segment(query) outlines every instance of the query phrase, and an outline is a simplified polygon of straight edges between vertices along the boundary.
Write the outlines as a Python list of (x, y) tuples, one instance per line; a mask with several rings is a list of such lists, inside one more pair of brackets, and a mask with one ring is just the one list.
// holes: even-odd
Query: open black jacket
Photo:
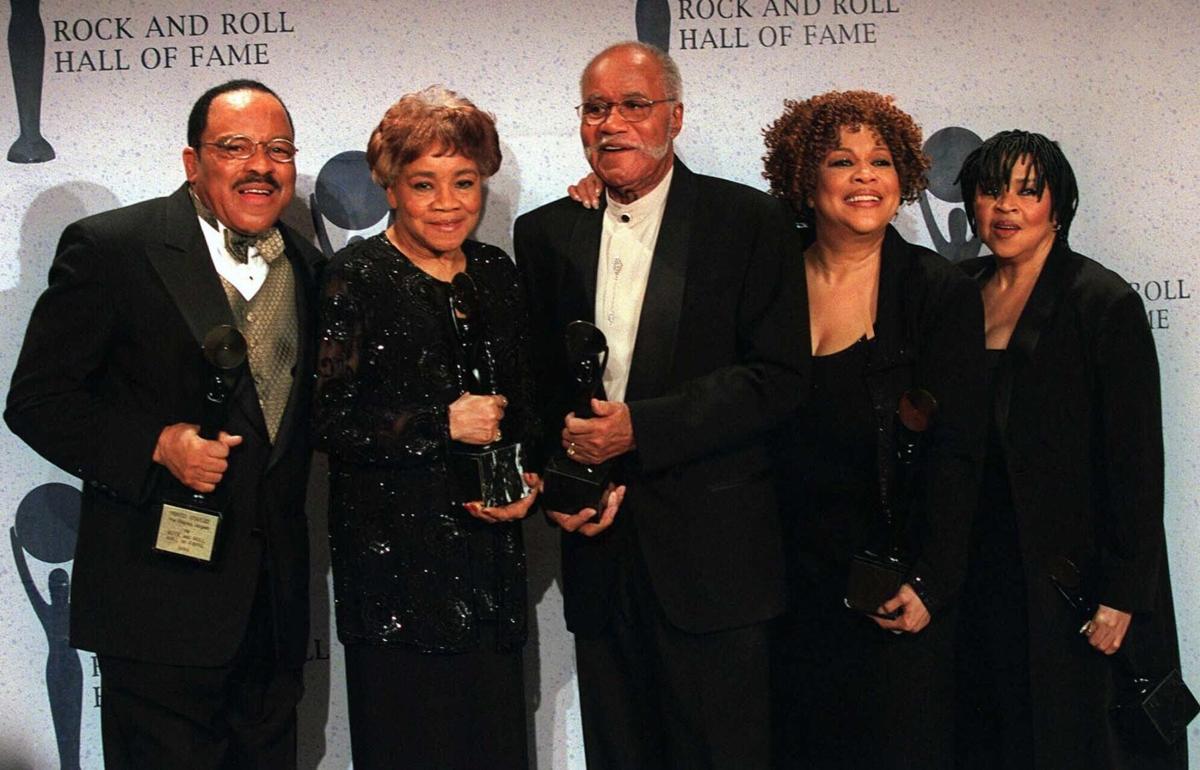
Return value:
[[(1106, 710), (1114, 703), (1114, 659), (1094, 652), (1079, 635), (1080, 617), (1056, 591), (1048, 575), (1064, 556), (1078, 565), (1093, 600), (1135, 615), (1124, 645), (1147, 674), (1161, 675), (1180, 664), (1163, 528), (1163, 445), (1158, 361), (1141, 299), (1119, 275), (1061, 244), (1054, 245), (1015, 328), (1008, 347), (1010, 361), (993, 405), (1008, 468), (1029, 607), (1029, 661), (1037, 767), (1185, 768), (1186, 746), (1156, 757), (1129, 753), (1114, 731)], [(981, 286), (995, 273), (995, 258), (983, 257), (960, 264)]]
[[(627, 392), (637, 449), (622, 458), (618, 472), (629, 488), (612, 527), (595, 538), (563, 533), (563, 589), (567, 627), (577, 633), (598, 634), (608, 622), (619, 553), (633, 541), (644, 558), (655, 594), (671, 623), (690, 632), (708, 632), (762, 621), (781, 613), (785, 604), (783, 552), (766, 432), (798, 404), (808, 364), (808, 347), (797, 343), (797, 311), (780, 292), (784, 252), (793, 234), (791, 218), (781, 203), (752, 188), (690, 172), (677, 158), (643, 303)], [(562, 338), (564, 326), (577, 319), (593, 321), (603, 214), (564, 198), (522, 215), (515, 224), (514, 247), (530, 298), (534, 347), (548, 451), (558, 448), (563, 416), (571, 409)]]
[[(879, 428), (879, 460), (873, 478), (862, 481), (873, 486), (887, 476), (894, 483), (895, 414), (901, 394), (911, 388), (922, 388), (934, 395), (939, 409), (929, 430), (922, 438), (922, 460), (914, 483), (912, 510), (905, 532), (905, 543), (914, 559), (912, 579), (934, 618), (959, 592), (965, 575), (969, 533), (976, 500), (986, 423), (986, 401), (982, 306), (977, 289), (937, 253), (908, 242), (889, 226), (882, 247), (874, 339), (863, 375)], [(793, 492), (791, 509), (797, 534), (794, 546), (797, 572), (819, 576), (833, 590), (844, 591), (845, 570), (851, 553), (836, 553), (805, 541), (805, 517), (820, 517), (821, 512), (807, 509), (803, 483), (808, 468), (791, 466), (790, 443), (811, 440), (792, 429), (778, 433), (783, 486)], [(875, 505), (863, 515), (878, 521), (881, 512)], [(857, 547), (878, 545), (863, 541)]]
[(268, 562), (278, 645), (285, 662), (302, 664), (308, 637), (308, 545), (304, 501), (310, 454), (307, 434), (314, 334), (312, 313), (319, 254), (293, 230), (280, 226), (294, 277), (299, 332), (297, 371), (275, 443), (271, 444), (251, 378), (243, 375), (233, 393), (227, 432), (245, 437), (232, 451), (221, 488), (231, 502), (221, 526), (219, 552), (210, 567), (152, 551), (162, 495), (181, 492), (181, 484), (151, 460), (161, 428), (176, 422), (199, 423), (206, 383), (201, 341), (211, 327), (234, 320), (185, 184), (171, 195), (82, 219), (64, 230), (50, 271), (49, 286), (35, 306), (9, 391), (5, 418), (11, 429), (41, 455), (85, 483), (72, 579), (70, 637), (72, 646), (116, 657), (177, 665), (216, 666), (229, 662), (243, 638), (263, 563)]

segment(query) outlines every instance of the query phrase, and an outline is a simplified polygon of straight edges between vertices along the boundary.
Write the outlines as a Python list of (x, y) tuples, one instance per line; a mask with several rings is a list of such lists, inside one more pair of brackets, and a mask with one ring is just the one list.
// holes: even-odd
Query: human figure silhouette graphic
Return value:
[(669, 51), (670, 31), (670, 5), (668, 0), (637, 0), (635, 14), (635, 21), (638, 41), (656, 46), (664, 51)]
[[(315, 229), (320, 247), (327, 258), (332, 258), (337, 249), (332, 246), (324, 219), (345, 230), (361, 230), (379, 222), (389, 211), (386, 193), (373, 181), (364, 151), (344, 151), (330, 158), (323, 166), (317, 177), (314, 193), (310, 197), (310, 205)], [(360, 238), (352, 236), (348, 243)]]
[(55, 159), (55, 150), (40, 133), (41, 106), (44, 70), (45, 38), (44, 26), (40, 17), (38, 0), (11, 0), (11, 13), (7, 39), (18, 114), (20, 134), (7, 153), (7, 160), (14, 163), (39, 163)]
[(919, 204), (930, 236), (938, 253), (951, 262), (956, 262), (978, 256), (982, 245), (978, 237), (968, 236), (968, 224), (965, 212), (962, 208), (955, 208), (949, 213), (947, 226), (948, 236), (943, 236), (927, 196), (931, 193), (940, 200), (950, 203), (962, 203), (963, 199), (956, 180), (963, 161), (970, 152), (983, 143), (980, 137), (970, 130), (959, 127), (946, 127), (932, 134), (925, 143), (924, 150), (930, 156), (932, 164), (928, 174), (928, 188), (919, 195)]
[(79, 770), (83, 673), (78, 653), (70, 647), (68, 634), (70, 577), (64, 568), (53, 568), (48, 577), (49, 601), (44, 599), (33, 579), (25, 553), (44, 563), (65, 563), (73, 558), (80, 511), (80, 492), (67, 484), (53, 483), (39, 486), (30, 491), (20, 503), (10, 535), (15, 565), (30, 602), (46, 634), (48, 647), (45, 678), (59, 755), (61, 770)]

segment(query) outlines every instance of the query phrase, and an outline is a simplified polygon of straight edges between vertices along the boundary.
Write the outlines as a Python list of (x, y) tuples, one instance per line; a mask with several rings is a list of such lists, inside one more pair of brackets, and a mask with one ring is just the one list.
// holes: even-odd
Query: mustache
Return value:
[(632, 149), (645, 151), (646, 147), (640, 142), (631, 140), (627, 138), (613, 137), (602, 137), (588, 146), (588, 150), (598, 150), (610, 145), (617, 145)]
[(665, 156), (670, 150), (672, 145), (669, 139), (661, 145), (649, 145), (630, 137), (607, 136), (599, 138), (594, 142), (585, 146), (585, 157), (590, 157), (598, 153), (605, 147), (611, 145), (616, 145), (640, 152), (657, 160)]
[(277, 190), (281, 189), (282, 185), (278, 181), (272, 173), (264, 174), (252, 171), (237, 180), (234, 184), (235, 188), (246, 184), (255, 183), (266, 184)]

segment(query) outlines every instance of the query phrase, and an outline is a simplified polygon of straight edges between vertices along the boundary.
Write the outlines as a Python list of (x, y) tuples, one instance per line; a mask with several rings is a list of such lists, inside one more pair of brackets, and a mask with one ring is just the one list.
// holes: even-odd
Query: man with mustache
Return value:
[[(581, 136), (588, 162), (606, 188), (600, 210), (589, 210), (565, 198), (521, 216), (513, 240), (530, 298), (549, 449), (561, 445), (572, 458), (591, 465), (614, 458), (617, 489), (596, 521), (592, 510), (547, 513), (562, 529), (563, 594), (568, 628), (573, 632), (588, 768), (766, 768), (769, 764), (768, 621), (783, 611), (785, 602), (783, 551), (765, 432), (795, 407), (802, 391), (807, 352), (802, 295), (782, 274), (791, 221), (782, 204), (748, 187), (691, 172), (672, 152), (684, 114), (679, 71), (664, 51), (632, 41), (610, 47), (592, 59), (582, 75)], [(562, 343), (563, 327), (577, 318), (597, 323), (611, 349), (593, 419), (565, 418), (572, 391)]]
[[(296, 764), (296, 707), (303, 689), (301, 671), (308, 639), (308, 560), (304, 500), (309, 454), (307, 430), (313, 345), (312, 302), (319, 256), (298, 234), (277, 221), (294, 194), (296, 151), (290, 114), (273, 91), (256, 81), (236, 80), (214, 87), (200, 97), (189, 116), (183, 160), (187, 181), (171, 195), (83, 219), (63, 231), (46, 289), (34, 308), (8, 396), (5, 418), (12, 430), (48, 460), (83, 480), (83, 501), (72, 580), (70, 639), (73, 646), (99, 655), (102, 733), (106, 768), (288, 768)], [(201, 346), (211, 329), (233, 325), (246, 341), (247, 358), (217, 387)], [(224, 408), (206, 408), (223, 391), (229, 394)]]

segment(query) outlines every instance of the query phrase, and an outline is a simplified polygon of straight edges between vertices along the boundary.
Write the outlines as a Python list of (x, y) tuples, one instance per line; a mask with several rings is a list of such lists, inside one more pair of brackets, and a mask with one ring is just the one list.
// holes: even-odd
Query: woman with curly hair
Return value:
[[(786, 103), (784, 114), (766, 129), (765, 175), (774, 194), (791, 203), (807, 236), (793, 283), (806, 293), (809, 327), (803, 331), (813, 356), (811, 387), (805, 405), (781, 434), (778, 455), (783, 499), (791, 502), (786, 514), (794, 609), (781, 625), (777, 661), (777, 766), (789, 768), (947, 768), (953, 761), (953, 602), (962, 582), (985, 423), (983, 316), (978, 289), (940, 255), (905, 241), (890, 224), (902, 202), (912, 202), (924, 186), (929, 161), (922, 152), (921, 129), (886, 96), (849, 90)], [(898, 412), (903, 397), (924, 410)], [(875, 591), (860, 591), (862, 581), (873, 583)]]

